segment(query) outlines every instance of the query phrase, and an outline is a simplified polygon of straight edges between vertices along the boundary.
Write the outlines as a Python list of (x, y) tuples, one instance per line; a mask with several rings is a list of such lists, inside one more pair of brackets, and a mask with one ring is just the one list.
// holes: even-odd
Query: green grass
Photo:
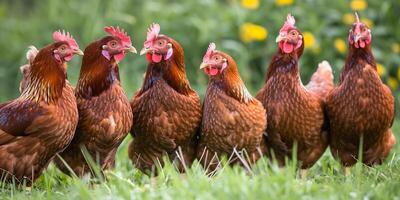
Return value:
[[(11, 185), (2, 185), (0, 189), (0, 199), (129, 199), (400, 199), (400, 148), (396, 146), (384, 164), (371, 168), (359, 164), (353, 167), (350, 177), (345, 177), (339, 164), (334, 160), (328, 151), (310, 171), (307, 180), (299, 179), (296, 169), (293, 164), (283, 168), (268, 164), (267, 160), (261, 160), (250, 174), (237, 166), (233, 168), (226, 166), (214, 177), (207, 177), (199, 164), (195, 163), (185, 175), (178, 174), (171, 165), (167, 165), (161, 172), (160, 176), (153, 178), (143, 174), (132, 166), (127, 154), (127, 144), (131, 138), (127, 138), (121, 146), (117, 156), (116, 169), (108, 174), (107, 180), (95, 179), (81, 179), (68, 177), (60, 172), (52, 164), (44, 173), (38, 181), (34, 184), (31, 192)], [(394, 124), (394, 131), (399, 134), (400, 128), (400, 120)]]

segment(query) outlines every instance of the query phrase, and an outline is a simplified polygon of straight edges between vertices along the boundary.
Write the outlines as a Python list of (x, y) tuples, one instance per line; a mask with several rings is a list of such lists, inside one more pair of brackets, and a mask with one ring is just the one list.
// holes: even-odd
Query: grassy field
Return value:
[[(83, 180), (66, 176), (51, 165), (33, 186), (32, 191), (8, 185), (2, 185), (0, 189), (0, 199), (134, 199), (271, 199), (400, 199), (400, 149), (398, 145), (383, 165), (370, 168), (359, 164), (352, 169), (352, 173), (349, 177), (345, 177), (338, 163), (334, 160), (328, 151), (310, 171), (309, 176), (306, 180), (299, 179), (293, 163), (287, 167), (281, 168), (270, 164), (265, 160), (261, 160), (255, 168), (249, 173), (238, 167), (233, 168), (226, 166), (216, 176), (211, 178), (207, 177), (201, 167), (196, 162), (185, 175), (179, 175), (170, 164), (161, 170), (161, 175), (155, 178), (146, 176), (132, 166), (127, 155), (127, 147), (130, 137), (121, 146), (118, 153), (116, 169), (108, 173), (108, 180), (96, 179), (89, 179)], [(400, 127), (400, 120), (394, 124), (394, 130), (399, 137)]]
[[(178, 40), (185, 49), (185, 61), (187, 68), (187, 74), (192, 86), (203, 98), (208, 79), (198, 68), (205, 50), (211, 41), (216, 42), (219, 48), (230, 53), (237, 61), (241, 75), (250, 91), (254, 94), (263, 85), (266, 67), (276, 49), (275, 38), (288, 12), (296, 16), (298, 26), (307, 37), (305, 52), (301, 60), (301, 74), (305, 84), (320, 60), (327, 59), (334, 68), (334, 73), (337, 78), (347, 54), (347, 38), (349, 27), (354, 21), (353, 12), (358, 11), (363, 22), (369, 22), (373, 32), (373, 51), (379, 65), (379, 73), (385, 83), (390, 85), (398, 103), (400, 98), (400, 22), (398, 18), (400, 7), (400, 0), (375, 1), (371, 0), (341, 0), (337, 1), (319, 0), (296, 1), (290, 0), (261, 0), (251, 8), (238, 0), (208, 0), (204, 1), (188, 0), (155, 0), (151, 1), (131, 0), (110, 1), (102, 0), (70, 0), (66, 1), (36, 0), (2, 0), (0, 6), (0, 103), (18, 97), (18, 87), (21, 76), (18, 66), (26, 63), (25, 53), (29, 45), (41, 47), (51, 42), (51, 34), (54, 30), (65, 29), (72, 33), (82, 48), (96, 39), (104, 36), (103, 27), (107, 25), (118, 25), (125, 28), (132, 37), (134, 44), (139, 51), (142, 46), (149, 23), (156, 22), (162, 24), (162, 32)], [(131, 138), (127, 138), (119, 149), (116, 169), (108, 174), (107, 180), (97, 179), (79, 179), (66, 176), (51, 165), (33, 186), (32, 191), (10, 185), (0, 184), (0, 200), (7, 199), (172, 199), (355, 199), (400, 199), (400, 145), (396, 145), (392, 153), (383, 165), (370, 168), (359, 164), (352, 169), (352, 175), (345, 177), (339, 164), (332, 157), (329, 150), (311, 170), (306, 180), (299, 179), (294, 162), (284, 168), (269, 164), (267, 160), (261, 160), (250, 173), (240, 168), (224, 167), (215, 177), (209, 178), (196, 162), (184, 176), (176, 172), (171, 165), (167, 165), (156, 178), (146, 176), (132, 166), (127, 154), (127, 146)], [(124, 89), (130, 98), (142, 83), (142, 76), (146, 68), (146, 61), (144, 57), (130, 55), (121, 63), (120, 72)], [(81, 58), (76, 58), (69, 63), (68, 76), (71, 83), (76, 83), (79, 74)], [(400, 141), (400, 119), (394, 123), (394, 131)]]

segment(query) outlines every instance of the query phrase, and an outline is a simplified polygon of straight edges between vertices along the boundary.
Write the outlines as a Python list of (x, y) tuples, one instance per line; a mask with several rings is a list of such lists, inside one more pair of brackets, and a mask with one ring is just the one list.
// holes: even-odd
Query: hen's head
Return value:
[(203, 69), (206, 74), (212, 77), (212, 76), (216, 76), (222, 74), (228, 66), (228, 60), (232, 60), (231, 57), (224, 53), (216, 50), (216, 46), (214, 43), (210, 43), (210, 44), (203, 58), (203, 61), (199, 69)]
[(53, 33), (53, 39), (55, 43), (52, 46), (53, 55), (56, 61), (60, 64), (62, 64), (71, 60), (72, 60), (74, 54), (83, 55), (83, 52), (80, 50), (78, 45), (75, 40), (69, 32), (62, 31), (57, 31)]
[(136, 49), (132, 46), (131, 38), (130, 37), (124, 30), (125, 29), (120, 29), (118, 26), (117, 28), (110, 26), (104, 27), (104, 31), (110, 35), (105, 37), (101, 40), (101, 47), (102, 51), (101, 52), (104, 57), (108, 60), (111, 60), (111, 58), (115, 58), (113, 59), (118, 62), (122, 60), (125, 56), (127, 51), (134, 53), (136, 53)]
[(364, 48), (371, 43), (372, 40), (371, 31), (366, 24), (365, 24), (361, 22), (360, 21), (358, 16), (356, 12), (355, 14), (356, 18), (356, 22), (352, 24), (352, 26), (350, 30), (349, 29), (349, 34), (348, 39), (350, 46), (352, 46), (356, 48)]
[(163, 61), (163, 60), (166, 61), (171, 59), (174, 52), (173, 44), (177, 43), (170, 38), (164, 35), (159, 34), (160, 30), (160, 28), (159, 24), (152, 24), (148, 29), (146, 41), (144, 42), (144, 46), (140, 53), (140, 55), (142, 55), (146, 54), (146, 59), (147, 59), (149, 63), (159, 63)]
[(277, 36), (276, 41), (279, 45), (280, 50), (284, 53), (286, 54), (290, 54), (294, 52), (298, 52), (299, 55), (301, 55), (304, 47), (303, 35), (297, 27), (295, 27), (295, 18), (290, 14), (288, 14), (286, 20), (284, 24), (280, 30), (278, 37)]

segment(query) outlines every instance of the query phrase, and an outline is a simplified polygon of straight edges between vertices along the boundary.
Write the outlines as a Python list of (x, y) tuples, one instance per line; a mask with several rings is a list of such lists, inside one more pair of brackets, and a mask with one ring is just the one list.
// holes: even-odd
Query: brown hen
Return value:
[(134, 95), (131, 104), (135, 122), (132, 128), (131, 133), (134, 138), (129, 147), (129, 156), (135, 166), (142, 171), (147, 172), (154, 172), (156, 164), (163, 165), (162, 158), (164, 155), (169, 157), (173, 161), (179, 161), (179, 170), (183, 171), (186, 166), (190, 166), (195, 156), (196, 144), (196, 136), (201, 120), (201, 114), (200, 99), (196, 92), (192, 90), (186, 77), (183, 50), (179, 43), (173, 39), (167, 36), (159, 34), (160, 28), (158, 24), (153, 24), (149, 29), (147, 35), (147, 39), (140, 54), (145, 54), (149, 63), (142, 88)]
[(232, 57), (223, 52), (215, 50), (215, 44), (211, 43), (204, 57), (201, 67), (210, 78), (203, 107), (203, 113), (200, 140), (197, 156), (201, 163), (209, 172), (213, 172), (217, 167), (222, 156), (226, 156), (231, 164), (239, 163), (249, 168), (251, 164), (255, 163), (263, 154), (261, 148), (266, 149), (263, 139), (263, 135), (266, 127), (266, 113), (262, 104), (251, 96), (240, 77), (236, 64)]
[[(364, 23), (360, 22), (357, 15), (357, 21), (352, 26), (348, 37), (350, 50), (343, 69), (340, 76), (339, 86), (332, 91), (327, 99), (327, 112), (330, 122), (330, 139), (331, 151), (334, 157), (339, 160), (344, 167), (349, 167), (353, 165), (362, 157), (362, 162), (367, 165), (380, 164), (388, 155), (396, 141), (391, 129), (394, 118), (394, 99), (389, 88), (383, 84), (377, 72), (376, 63), (373, 55), (371, 51), (371, 44), (372, 38), (370, 29)], [(362, 155), (358, 155), (360, 147), (360, 141), (362, 141)], [(345, 175), (349, 173), (348, 168), (345, 168)]]
[[(100, 167), (102, 171), (109, 169), (114, 167), (115, 154), (120, 144), (128, 133), (132, 125), (132, 113), (129, 102), (121, 86), (119, 74), (119, 63), (124, 57), (127, 51), (137, 52), (132, 46), (130, 37), (122, 30), (111, 27), (105, 27), (105, 31), (110, 35), (93, 42), (86, 47), (83, 58), (80, 76), (75, 90), (77, 100), (79, 115), (79, 123), (73, 140), (66, 150), (60, 154), (61, 158), (66, 162), (76, 175), (81, 176), (94, 172), (86, 159), (82, 147), (86, 148), (87, 152)], [(60, 159), (56, 159), (56, 164), (63, 172), (69, 174), (69, 170)]]
[(20, 97), (1, 106), (0, 111), (0, 173), (1, 179), (9, 181), (13, 179), (20, 181), (25, 180), (29, 184), (39, 177), (48, 164), (55, 155), (66, 148), (72, 139), (78, 122), (78, 114), (76, 101), (73, 90), (66, 78), (66, 62), (70, 61), (74, 54), (82, 54), (82, 52), (73, 38), (67, 33), (55, 32), (53, 35), (54, 43), (47, 46), (40, 50), (34, 59), (30, 64), (30, 71), (28, 75), (28, 82)]
[[(294, 25), (296, 20), (289, 14), (285, 23), (281, 29), (276, 41), (279, 45), (278, 51), (273, 57), (268, 70), (265, 84), (261, 90), (255, 97), (262, 102), (267, 112), (267, 146), (273, 150), (271, 154), (282, 166), (285, 161), (285, 157), (291, 158), (295, 145), (297, 146), (297, 157), (301, 169), (309, 169), (319, 159), (327, 148), (326, 121), (324, 114), (322, 97), (324, 93), (318, 94), (327, 89), (317, 87), (311, 90), (307, 89), (302, 83), (300, 78), (298, 62), (304, 48), (304, 43), (302, 34)], [(323, 84), (311, 83), (324, 87), (332, 84)], [(314, 76), (321, 74), (318, 70)], [(302, 177), (306, 171), (302, 170)]]

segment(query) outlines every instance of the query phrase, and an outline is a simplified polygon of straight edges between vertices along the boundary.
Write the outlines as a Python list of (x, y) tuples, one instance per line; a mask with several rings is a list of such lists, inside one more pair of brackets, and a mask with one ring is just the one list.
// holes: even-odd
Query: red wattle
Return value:
[(149, 53), (147, 53), (146, 55), (146, 59), (150, 64), (152, 61), (152, 55)]
[(162, 62), (161, 61), (162, 59), (162, 55), (160, 54), (152, 54), (152, 61), (156, 63)]
[(365, 42), (363, 41), (358, 42), (360, 43), (360, 47), (363, 48), (365, 47)]
[(210, 67), (206, 67), (205, 69), (204, 67), (204, 72), (208, 75), (214, 76), (218, 74), (219, 72), (219, 70), (215, 68)]
[(125, 57), (125, 53), (123, 51), (122, 53), (115, 55), (114, 54), (114, 58), (117, 62), (118, 61), (124, 60), (122, 59)]
[(284, 42), (283, 45), (283, 49), (282, 50), (286, 53), (291, 53), (294, 49), (294, 45), (286, 42)]

